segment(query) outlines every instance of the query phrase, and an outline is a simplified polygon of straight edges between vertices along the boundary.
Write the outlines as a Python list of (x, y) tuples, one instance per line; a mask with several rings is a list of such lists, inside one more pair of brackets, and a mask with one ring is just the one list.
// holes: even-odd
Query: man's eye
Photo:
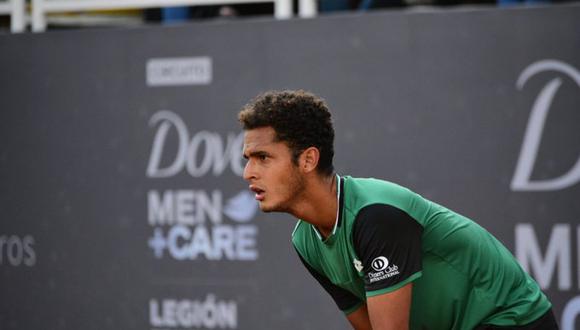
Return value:
[(267, 159), (267, 156), (265, 155), (261, 155), (260, 154), (259, 159), (263, 161)]

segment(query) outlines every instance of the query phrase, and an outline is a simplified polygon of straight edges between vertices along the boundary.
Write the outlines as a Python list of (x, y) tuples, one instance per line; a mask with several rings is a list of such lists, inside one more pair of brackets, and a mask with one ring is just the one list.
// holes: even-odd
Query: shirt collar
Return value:
[[(340, 176), (336, 173), (337, 195), (336, 193), (337, 203), (337, 210), (335, 222), (332, 233), (328, 236), (326, 240), (335, 235), (336, 232), (341, 223), (342, 210), (343, 198), (343, 181)], [(325, 241), (317, 228), (313, 225), (311, 225), (312, 229), (313, 229), (317, 236), (321, 241)]]

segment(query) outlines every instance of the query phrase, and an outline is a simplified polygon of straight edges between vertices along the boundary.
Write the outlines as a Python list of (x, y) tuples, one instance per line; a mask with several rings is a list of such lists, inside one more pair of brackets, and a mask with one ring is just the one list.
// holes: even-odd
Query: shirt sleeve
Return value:
[(361, 209), (356, 217), (353, 232), (353, 242), (355, 251), (361, 260), (363, 268), (366, 294), (369, 297), (394, 291), (398, 289), (421, 276), (422, 264), (421, 239), (423, 228), (418, 222), (405, 212), (395, 207), (384, 204), (372, 204)]
[(321, 274), (317, 271), (304, 260), (298, 251), (296, 251), (301, 261), (310, 273), (332, 297), (339, 309), (348, 315), (353, 312), (361, 306), (363, 302), (352, 293), (334, 284), (325, 276)]

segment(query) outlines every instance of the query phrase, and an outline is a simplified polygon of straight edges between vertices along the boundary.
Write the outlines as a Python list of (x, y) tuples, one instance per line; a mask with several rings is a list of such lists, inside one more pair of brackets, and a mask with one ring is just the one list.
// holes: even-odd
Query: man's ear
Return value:
[(316, 170), (319, 161), (320, 155), (319, 150), (315, 147), (309, 147), (302, 152), (299, 159), (299, 165), (301, 170), (305, 173), (309, 173)]

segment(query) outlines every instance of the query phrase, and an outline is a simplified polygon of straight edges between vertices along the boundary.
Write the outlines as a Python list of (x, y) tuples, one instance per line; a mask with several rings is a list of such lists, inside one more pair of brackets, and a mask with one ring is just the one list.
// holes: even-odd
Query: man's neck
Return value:
[(325, 177), (315, 176), (307, 178), (303, 196), (292, 208), (291, 214), (300, 219), (314, 225), (325, 238), (331, 234), (335, 225), (336, 221), (338, 207), (337, 194), (337, 175), (333, 175)]

